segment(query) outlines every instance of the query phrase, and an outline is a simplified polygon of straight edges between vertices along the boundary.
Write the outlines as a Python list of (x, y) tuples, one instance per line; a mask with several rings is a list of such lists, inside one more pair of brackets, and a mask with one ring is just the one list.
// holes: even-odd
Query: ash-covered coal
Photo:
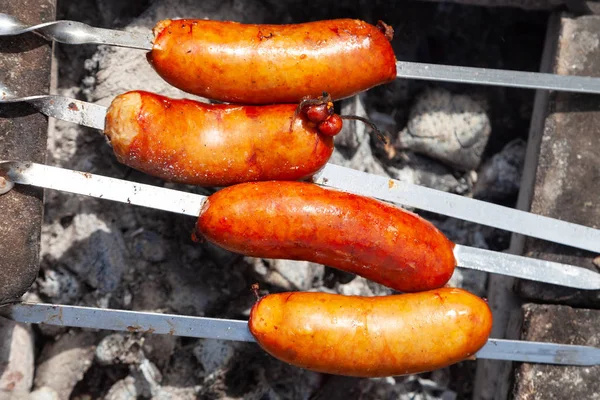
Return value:
[[(257, 281), (263, 291), (309, 290), (368, 296), (389, 294), (393, 291), (358, 277), (312, 263), (242, 257), (211, 245), (191, 242), (194, 218), (62, 193), (48, 192), (43, 230), (43, 268), (29, 295), (33, 299), (58, 303), (227, 318), (246, 319), (255, 299), (250, 287)], [(35, 378), (26, 390), (35, 390), (36, 396), (83, 397), (114, 399), (144, 398), (343, 399), (349, 398), (442, 399), (467, 398), (472, 390), (474, 363), (467, 362), (427, 374), (383, 379), (359, 379), (327, 376), (295, 368), (273, 359), (254, 344), (160, 336), (86, 331), (45, 326), (34, 328), (35, 342), (43, 352), (36, 359)], [(388, 146), (380, 142), (369, 127), (358, 121), (349, 121), (337, 139), (333, 163), (466, 196), (474, 195), (502, 203), (513, 196), (519, 182), (505, 182), (509, 169), (512, 180), (517, 181), (520, 149), (507, 145), (513, 139), (526, 139), (530, 107), (534, 96), (528, 91), (455, 85), (401, 79), (336, 104), (343, 114), (352, 114), (371, 119), (390, 138)], [(255, 0), (240, 2), (176, 0), (133, 2), (128, 5), (116, 0), (60, 1), (57, 18), (78, 20), (96, 26), (146, 32), (161, 18), (191, 17), (259, 23), (287, 23), (339, 17), (357, 17), (373, 23), (382, 18), (397, 31), (393, 44), (398, 59), (513, 69), (537, 70), (546, 15), (510, 9), (489, 9), (446, 4), (341, 0), (334, 4), (322, 2)], [(104, 46), (58, 46), (58, 94), (106, 105), (118, 94), (138, 88), (169, 96), (195, 98), (168, 85), (149, 67), (143, 51)], [(117, 163), (108, 143), (99, 132), (58, 121), (49, 135), (48, 164), (209, 195), (214, 190), (165, 183)], [(498, 250), (508, 245), (503, 232), (423, 212), (455, 242)], [(428, 148), (403, 144), (403, 134), (425, 124), (424, 118), (438, 118), (427, 126), (433, 136), (459, 132), (458, 139), (473, 135), (475, 154), (457, 153), (449, 158), (438, 137), (429, 141)], [(457, 272), (450, 282), (485, 297), (486, 275), (481, 272)], [(427, 117), (424, 105), (431, 93), (440, 93), (445, 109), (455, 113)], [(464, 112), (475, 113), (477, 122), (465, 124), (460, 116)], [(485, 176), (485, 184), (478, 182), (478, 176)], [(498, 191), (498, 181), (506, 190)]]

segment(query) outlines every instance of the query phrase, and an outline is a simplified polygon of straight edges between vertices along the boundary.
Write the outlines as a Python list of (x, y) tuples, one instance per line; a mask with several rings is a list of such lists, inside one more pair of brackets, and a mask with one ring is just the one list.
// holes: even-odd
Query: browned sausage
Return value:
[(396, 59), (389, 41), (394, 30), (381, 22), (377, 27), (359, 20), (342, 19), (285, 25), (264, 25), (204, 20), (161, 20), (154, 29), (154, 45), (147, 58), (159, 75), (169, 83), (185, 91), (211, 99), (227, 102), (247, 104), (299, 103), (304, 96), (318, 97), (325, 90), (335, 100), (348, 97), (377, 85), (392, 81), (396, 78)]
[(486, 302), (474, 295), (460, 289), (443, 288), (419, 293), (374, 297), (346, 296), (314, 292), (300, 292), (273, 294), (261, 298), (252, 309), (249, 321), (249, 330), (262, 348), (274, 357), (298, 367), (325, 373), (362, 377), (379, 377), (419, 373), (438, 369), (472, 357), (486, 343), (492, 327), (492, 314)]
[(169, 181), (206, 186), (226, 186), (242, 182), (268, 180), (299, 180), (311, 176), (324, 166), (333, 152), (334, 145), (329, 130), (325, 136), (319, 132), (316, 123), (310, 122), (302, 112), (293, 120), (298, 105), (290, 104), (260, 106), (212, 105), (185, 99), (173, 99), (142, 91), (132, 91), (116, 97), (108, 108), (105, 129), (118, 161), (140, 171)]
[(443, 287), (453, 274), (456, 263), (453, 253), (454, 246), (434, 225), (413, 213), (375, 199), (335, 190), (304, 182), (284, 182), (272, 181), (240, 184), (223, 189), (210, 196), (202, 208), (196, 227), (196, 237), (202, 237), (230, 251), (256, 257), (312, 261), (354, 273), (402, 292), (411, 292)]

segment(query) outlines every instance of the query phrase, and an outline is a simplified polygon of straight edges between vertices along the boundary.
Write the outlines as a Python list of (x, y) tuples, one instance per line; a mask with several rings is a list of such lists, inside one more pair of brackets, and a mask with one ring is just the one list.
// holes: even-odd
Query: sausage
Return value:
[(295, 292), (272, 294), (261, 298), (252, 308), (249, 320), (249, 330), (263, 349), (276, 358), (298, 367), (324, 373), (360, 377), (381, 377), (420, 373), (434, 370), (471, 358), (486, 342), (491, 332), (492, 315), (486, 301), (464, 290), (455, 288), (442, 288), (418, 293), (371, 297), (349, 296), (316, 292)]
[(284, 25), (246, 24), (224, 21), (182, 19), (160, 21), (153, 30), (154, 35), (153, 48), (147, 55), (148, 60), (159, 75), (170, 84), (187, 92), (210, 99), (233, 103), (253, 104), (298, 103), (304, 96), (317, 97), (324, 91), (328, 92), (335, 101), (379, 85), (392, 81), (396, 78), (396, 60), (390, 41), (394, 31), (382, 22), (377, 27), (359, 20), (341, 19)]
[(321, 187), (307, 182), (268, 181), (244, 183), (220, 190), (209, 197), (202, 207), (194, 232), (194, 237), (207, 240), (230, 251), (256, 257), (279, 259), (305, 260), (348, 271), (402, 292), (413, 292), (443, 287), (452, 276), (456, 263), (453, 252), (454, 245), (432, 224), (417, 215), (387, 203), (368, 197)]
[(317, 124), (307, 120), (303, 112), (296, 116), (297, 105), (291, 104), (256, 106), (224, 105), (212, 105), (185, 99), (173, 99), (142, 91), (131, 91), (116, 97), (108, 108), (105, 123), (105, 133), (111, 144), (118, 161), (135, 169), (168, 181), (204, 186), (226, 186), (242, 182), (266, 180), (300, 180), (311, 176), (324, 166), (333, 152), (334, 144), (329, 132), (325, 135), (318, 132)]

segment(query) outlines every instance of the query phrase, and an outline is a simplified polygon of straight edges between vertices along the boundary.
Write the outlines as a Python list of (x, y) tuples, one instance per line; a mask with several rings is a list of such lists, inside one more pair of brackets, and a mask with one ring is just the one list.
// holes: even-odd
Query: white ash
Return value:
[(34, 347), (32, 331), (30, 326), (0, 317), (0, 399), (8, 397), (11, 398), (28, 394), (32, 387), (34, 372)]
[(88, 331), (84, 332), (70, 332), (61, 336), (54, 342), (50, 342), (46, 343), (38, 361), (34, 382), (35, 388), (48, 387), (52, 389), (58, 394), (61, 399), (68, 398), (76, 384), (82, 379), (85, 373), (92, 364), (94, 357), (95, 343), (96, 339), (94, 333)]
[(523, 170), (526, 148), (526, 142), (521, 139), (515, 139), (507, 144), (500, 152), (496, 154), (483, 164), (479, 173), (477, 183), (473, 189), (473, 196), (486, 201), (500, 201), (507, 199), (516, 198), (520, 187), (521, 178)]
[(324, 266), (319, 264), (305, 261), (288, 260), (280, 259), (261, 259), (250, 257), (245, 257), (245, 260), (251, 264), (256, 272), (266, 283), (280, 287), (286, 290), (307, 290), (313, 287), (323, 280)]
[(373, 151), (368, 140), (366, 140), (361, 142), (356, 150), (350, 153), (348, 153), (340, 149), (336, 148), (333, 153), (329, 161), (332, 164), (339, 165), (360, 171), (370, 173), (381, 176), (388, 177), (389, 176), (382, 164), (373, 154)]
[(131, 376), (127, 376), (127, 377), (114, 383), (111, 387), (108, 392), (104, 398), (106, 400), (133, 400), (138, 399), (141, 394), (141, 390), (138, 389), (135, 378)]
[[(137, 367), (142, 376), (146, 383), (147, 388), (141, 395), (145, 397), (156, 396), (156, 395), (160, 389), (160, 384), (162, 380), (162, 375), (158, 369), (153, 363), (146, 359), (143, 359)], [(149, 393), (143, 393), (148, 391)]]
[(95, 358), (101, 365), (124, 364), (139, 364), (146, 359), (142, 347), (142, 341), (132, 336), (119, 333), (115, 333), (104, 337), (97, 346), (95, 352)]
[(419, 96), (411, 110), (408, 124), (400, 134), (400, 139), (401, 146), (426, 155), (448, 164), (453, 167), (467, 170), (477, 168), (481, 161), (484, 150), (491, 132), (491, 126), (490, 121), (483, 106), (468, 96), (453, 94), (446, 90), (436, 88), (426, 91)]
[(212, 339), (202, 339), (193, 350), (193, 354), (201, 365), (202, 365), (203, 373), (207, 376), (214, 374), (218, 371), (224, 370), (236, 355), (237, 346), (235, 342)]
[[(356, 120), (344, 119), (342, 129), (339, 134), (335, 136), (335, 146), (338, 148), (343, 148), (350, 151), (355, 150), (363, 141), (368, 140), (368, 131), (372, 129), (363, 122)], [(341, 101), (341, 110), (340, 115), (345, 116), (356, 116), (369, 119), (368, 118), (363, 102), (362, 96), (358, 95)]]
[[(61, 400), (57, 392), (53, 389), (49, 387), (40, 387), (29, 394), (27, 398), (22, 400)], [(19, 400), (18, 398), (13, 400)]]
[[(42, 255), (46, 264), (51, 268), (62, 265), (67, 268), (93, 288), (98, 290), (99, 295), (103, 295), (113, 292), (119, 285), (126, 263), (126, 247), (120, 232), (114, 225), (98, 218), (96, 213), (79, 213), (74, 215), (68, 226), (63, 227), (60, 220), (54, 222), (51, 226), (43, 225), (43, 232), (50, 232), (42, 243)], [(61, 289), (70, 289), (70, 292), (64, 293), (60, 297), (77, 295), (78, 289), (76, 283), (72, 282), (72, 275), (67, 273), (60, 275), (60, 271), (48, 272), (48, 278), (61, 278), (60, 282), (56, 281), (55, 284), (62, 285)], [(52, 293), (52, 282), (41, 280), (40, 285), (48, 289), (48, 293), (56, 295), (59, 293)]]
[(386, 287), (375, 282), (371, 281), (359, 276), (348, 283), (342, 284), (337, 285), (336, 290), (341, 294), (349, 296), (380, 296), (389, 295), (393, 293), (392, 289)]
[(81, 295), (81, 289), (79, 281), (76, 276), (63, 267), (58, 267), (56, 270), (48, 268), (43, 270), (43, 276), (37, 280), (39, 291), (42, 294), (58, 304), (70, 304), (76, 301)]
[(386, 169), (392, 178), (405, 182), (411, 183), (446, 192), (458, 194), (468, 194), (472, 191), (474, 184), (477, 179), (477, 175), (473, 170), (468, 173), (458, 174), (447, 166), (429, 158), (415, 154), (407, 154), (405, 163), (388, 166)]

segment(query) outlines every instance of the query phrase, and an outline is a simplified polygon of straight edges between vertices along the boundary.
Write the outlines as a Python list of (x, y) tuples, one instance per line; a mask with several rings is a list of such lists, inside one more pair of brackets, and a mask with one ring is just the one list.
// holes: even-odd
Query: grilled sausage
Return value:
[(325, 373), (361, 377), (380, 377), (420, 373), (441, 368), (472, 357), (486, 343), (492, 327), (492, 314), (486, 302), (471, 293), (456, 288), (443, 288), (426, 292), (376, 297), (345, 296), (315, 292), (297, 292), (273, 294), (261, 298), (252, 308), (249, 323), (249, 330), (263, 349), (276, 358), (298, 367)]
[(284, 25), (241, 24), (237, 22), (183, 19), (161, 21), (155, 27), (153, 48), (146, 56), (158, 74), (170, 84), (187, 92), (225, 102), (249, 104), (298, 103), (305, 96), (317, 97), (325, 90), (336, 100), (347, 97), (381, 84), (392, 81), (396, 78), (396, 58), (389, 42), (394, 30), (380, 21), (377, 27), (359, 20), (343, 19)]
[(271, 181), (238, 184), (221, 190), (210, 196), (203, 206), (196, 224), (195, 236), (209, 241), (231, 251), (255, 257), (311, 261), (354, 273), (402, 292), (413, 292), (442, 287), (450, 279), (456, 264), (453, 252), (454, 245), (432, 224), (417, 215), (376, 199), (321, 187), (312, 183)]
[(325, 136), (318, 132), (317, 124), (309, 121), (303, 113), (295, 116), (297, 105), (291, 104), (260, 106), (212, 105), (185, 99), (173, 99), (142, 91), (134, 91), (120, 95), (114, 99), (107, 111), (105, 134), (109, 138), (118, 161), (142, 172), (173, 182), (206, 186), (226, 186), (242, 182), (269, 180), (298, 180), (311, 176), (325, 165), (333, 151), (334, 145), (329, 130)]

